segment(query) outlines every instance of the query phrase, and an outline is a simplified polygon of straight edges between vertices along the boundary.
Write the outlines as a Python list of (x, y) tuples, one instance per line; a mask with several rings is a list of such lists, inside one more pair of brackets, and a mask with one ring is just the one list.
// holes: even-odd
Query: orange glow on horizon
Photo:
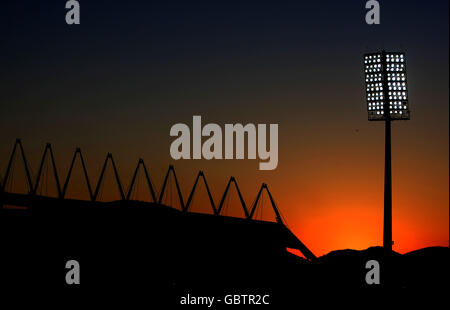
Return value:
[[(267, 183), (270, 191), (289, 228), (317, 257), (335, 250), (346, 249), (365, 249), (369, 247), (382, 245), (383, 226), (383, 175), (384, 159), (382, 134), (379, 126), (368, 124), (364, 131), (360, 130), (358, 134), (346, 131), (338, 133), (331, 124), (326, 135), (319, 131), (315, 137), (299, 136), (290, 141), (286, 127), (280, 127), (280, 161), (276, 170), (264, 172), (257, 170), (257, 162), (249, 160), (219, 161), (169, 161), (158, 152), (148, 151), (117, 146), (112, 152), (119, 171), (123, 187), (126, 192), (137, 162), (134, 154), (143, 154), (157, 196), (169, 164), (174, 164), (183, 197), (186, 202), (198, 171), (204, 170), (214, 201), (218, 205), (230, 176), (236, 177), (240, 190), (249, 210), (262, 182)], [(449, 246), (448, 145), (436, 146), (434, 152), (421, 146), (425, 143), (435, 143), (432, 139), (411, 139), (402, 141), (396, 136), (403, 129), (395, 124), (392, 160), (393, 168), (393, 250), (402, 253), (430, 246)], [(68, 198), (88, 199), (85, 180), (79, 163), (76, 163), (67, 193)], [(96, 185), (105, 156), (100, 146), (93, 151), (84, 153), (92, 187)], [(109, 164), (98, 200), (108, 201), (120, 199), (112, 169)], [(204, 185), (199, 183), (191, 208), (193, 212), (212, 213)], [(73, 154), (72, 145), (67, 144), (64, 149), (55, 150), (60, 175), (64, 177)], [(243, 217), (243, 212), (235, 189), (231, 186), (229, 199), (224, 215)], [(146, 201), (150, 200), (142, 173), (136, 184), (140, 188), (133, 199)], [(36, 144), (27, 155), (33, 168), (38, 166), (41, 153), (40, 145)], [(268, 197), (264, 193), (264, 211), (255, 213), (265, 220), (274, 220)], [(22, 176), (23, 181), (17, 180), (13, 184), (22, 184), (22, 192), (26, 191), (24, 174), (19, 165), (16, 169)], [(55, 185), (50, 176), (48, 187), (56, 196)], [(298, 133), (313, 132), (315, 128), (297, 129)], [(168, 149), (169, 139), (165, 139), (161, 150)], [(178, 199), (175, 195), (172, 200), (178, 208)]]

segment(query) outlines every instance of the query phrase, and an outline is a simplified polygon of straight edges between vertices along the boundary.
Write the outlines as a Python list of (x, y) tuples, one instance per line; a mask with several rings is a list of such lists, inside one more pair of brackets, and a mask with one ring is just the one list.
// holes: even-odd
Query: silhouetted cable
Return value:
[(234, 177), (230, 177), (229, 181), (225, 190), (218, 208), (217, 213), (219, 216), (222, 209), (223, 203), (225, 198), (228, 193), (230, 186), (233, 183), (235, 185), (235, 189), (236, 189), (241, 203), (242, 209), (243, 207), (244, 213), (246, 218), (249, 218), (249, 214), (244, 200), (242, 196), (236, 181)]
[(53, 172), (56, 184), (58, 195), (59, 197), (62, 194), (59, 180), (52, 148), (51, 149), (51, 144), (47, 143), (41, 161), (36, 179), (35, 185), (33, 190), (33, 194), (36, 194), (41, 178), (41, 175), (43, 171), (43, 167), (48, 153), (50, 154), (51, 163), (53, 168)]
[(18, 146), (21, 153), (21, 155), (23, 162), (26, 175), (28, 188), (30, 194), (32, 192), (33, 188), (31, 177), (31, 176), (28, 165), (23, 148), (22, 144), (20, 139), (16, 139), (10, 159), (8, 165), (5, 175), (4, 182), (2, 187), (5, 188), (6, 183), (7, 183), (13, 160), (14, 159), (17, 147)]
[(184, 210), (185, 206), (184, 205), (183, 199), (179, 185), (176, 175), (173, 165), (170, 165), (165, 177), (159, 197), (158, 202), (160, 205), (167, 186), (167, 181), (171, 172), (174, 178), (175, 183), (179, 199), (180, 205), (181, 205), (181, 209)]
[(187, 212), (191, 204), (197, 184), (199, 179), (202, 178), (206, 188), (210, 203), (211, 206), (214, 214), (216, 215), (217, 213), (216, 207), (213, 199), (205, 176), (203, 172), (204, 171), (199, 171), (195, 180), (194, 184), (187, 201), (184, 211)]
[(253, 205), (252, 209), (250, 213), (249, 218), (252, 218), (257, 207), (259, 199), (260, 200), (261, 199), (262, 191), (265, 189), (269, 197), (269, 199), (276, 217), (276, 221), (280, 223), (283, 223), (283, 221), (278, 209), (269, 190), (267, 186), (267, 184), (263, 183), (259, 191), (256, 199)]
[(148, 171), (143, 160), (144, 159), (139, 159), (138, 164), (134, 173), (131, 181), (126, 199), (129, 200), (130, 198), (131, 192), (135, 183), (136, 177), (141, 166), (144, 170), (144, 172), (147, 182), (150, 191), (151, 197), (152, 198), (154, 203), (158, 202), (157, 201), (155, 194), (150, 177), (149, 176)]
[(99, 179), (97, 183), (96, 189), (94, 193), (93, 200), (95, 201), (97, 197), (99, 190), (101, 182), (102, 183), (104, 175), (107, 165), (108, 161), (110, 161), (112, 165), (119, 192), (122, 200), (125, 200), (125, 196), (122, 187), (120, 180), (115, 163), (111, 153), (108, 153), (105, 160)]
[(92, 201), (94, 201), (94, 198), (91, 186), (88, 175), (83, 156), (82, 155), (81, 150), (80, 148), (76, 148), (71, 164), (69, 168), (68, 174), (67, 174), (63, 189), (61, 194), (61, 198), (65, 198), (65, 196), (69, 182), (74, 165), (76, 159), (78, 154), (80, 159), (82, 167), (89, 193), (89, 196)]

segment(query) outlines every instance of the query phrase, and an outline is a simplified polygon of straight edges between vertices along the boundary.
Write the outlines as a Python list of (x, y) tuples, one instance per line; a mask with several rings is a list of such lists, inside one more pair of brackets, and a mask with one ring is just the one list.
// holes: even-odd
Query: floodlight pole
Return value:
[(383, 248), (391, 253), (392, 249), (392, 184), (391, 161), (391, 125), (390, 106), (388, 94), (387, 84), (386, 61), (386, 52), (382, 50), (383, 74), (383, 81), (384, 79), (383, 88), (384, 105), (385, 121), (385, 169), (384, 192), (384, 215), (383, 238)]
[(385, 177), (384, 200), (384, 223), (383, 242), (383, 246), (387, 251), (392, 251), (392, 186), (391, 163), (391, 122), (390, 117), (387, 117), (385, 123)]

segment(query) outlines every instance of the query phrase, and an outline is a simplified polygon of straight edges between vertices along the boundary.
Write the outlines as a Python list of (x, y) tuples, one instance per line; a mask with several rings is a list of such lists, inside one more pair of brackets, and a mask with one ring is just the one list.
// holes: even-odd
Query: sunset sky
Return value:
[[(235, 176), (248, 206), (252, 203), (262, 182), (267, 184), (290, 229), (317, 255), (344, 248), (362, 249), (382, 244), (384, 162), (384, 127), (382, 122), (367, 122), (362, 54), (381, 50), (406, 52), (411, 120), (394, 122), (392, 128), (393, 230), (394, 250), (402, 253), (428, 246), (449, 246), (449, 14), (448, 0), (418, 1), (381, 1), (381, 25), (370, 26), (365, 23), (365, 1), (173, 1), (165, 4), (149, 1), (81, 1), (81, 25), (70, 26), (65, 23), (64, 1), (2, 1), (0, 17), (0, 176), (2, 181), (15, 137), (21, 137), (35, 176), (46, 141), (53, 144), (60, 177), (65, 177), (75, 147), (82, 147), (92, 182), (97, 179), (107, 151), (112, 153), (126, 189), (139, 158), (143, 157), (158, 191), (169, 164), (174, 164), (186, 200), (198, 170), (204, 170), (217, 205), (230, 176)], [(171, 125), (182, 122), (192, 126), (192, 115), (201, 115), (203, 123), (279, 124), (279, 158), (277, 170), (259, 171), (258, 160), (172, 160), (169, 153)], [(84, 197), (82, 173), (75, 173), (70, 195)], [(204, 213), (208, 209), (205, 191), (201, 185), (193, 209)], [(103, 199), (117, 199), (113, 181), (110, 177), (106, 182)], [(263, 219), (271, 215), (268, 202), (265, 197)], [(239, 202), (234, 191), (230, 197), (231, 206)], [(228, 215), (240, 215), (237, 204)], [(136, 199), (147, 199), (143, 192)]]

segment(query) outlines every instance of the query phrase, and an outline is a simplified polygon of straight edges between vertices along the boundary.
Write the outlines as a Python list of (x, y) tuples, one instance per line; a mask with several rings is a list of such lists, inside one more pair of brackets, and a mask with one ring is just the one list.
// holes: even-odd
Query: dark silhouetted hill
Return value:
[(316, 263), (320, 268), (320, 273), (330, 276), (324, 276), (331, 285), (344, 285), (352, 287), (377, 287), (365, 285), (365, 275), (368, 270), (365, 267), (366, 262), (370, 260), (377, 260), (380, 264), (380, 274), (381, 282), (384, 282), (386, 273), (390, 271), (390, 286), (397, 288), (418, 288), (425, 287), (430, 288), (434, 287), (439, 288), (445, 283), (449, 273), (448, 263), (450, 254), (450, 249), (447, 247), (431, 247), (425, 248), (404, 254), (394, 252), (389, 256), (382, 247), (371, 247), (365, 250), (353, 250), (349, 249), (333, 251), (325, 255), (318, 258)]
[[(31, 288), (48, 288), (65, 286), (65, 264), (70, 258), (80, 261), (83, 289), (96, 289), (143, 291), (155, 296), (176, 302), (179, 296), (186, 293), (207, 295), (259, 293), (271, 294), (275, 301), (297, 298), (299, 292), (331, 290), (367, 289), (371, 290), (386, 287), (387, 274), (390, 274), (389, 285), (394, 288), (439, 287), (448, 277), (449, 247), (437, 247), (427, 248), (404, 254), (387, 255), (381, 247), (372, 247), (362, 251), (350, 250), (335, 251), (311, 261), (306, 260), (290, 253), (285, 249), (299, 247), (302, 243), (283, 224), (221, 216), (182, 212), (170, 207), (151, 203), (132, 201), (121, 201), (106, 203), (83, 202), (75, 200), (44, 200), (34, 199), (28, 210), (2, 210), (1, 215), (2, 252), (1, 281), (10, 287)], [(382, 285), (370, 285), (365, 284), (366, 262), (373, 259), (380, 261)], [(308, 245), (307, 236), (298, 236)]]

